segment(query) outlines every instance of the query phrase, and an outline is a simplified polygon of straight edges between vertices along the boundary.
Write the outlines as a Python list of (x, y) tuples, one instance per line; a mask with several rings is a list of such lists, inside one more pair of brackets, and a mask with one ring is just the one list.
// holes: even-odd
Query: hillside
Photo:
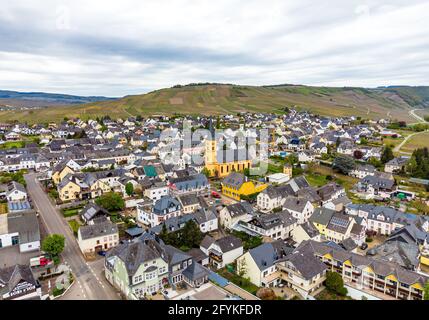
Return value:
[(25, 107), (29, 108), (33, 107), (56, 106), (88, 103), (108, 100), (112, 100), (114, 99), (100, 96), (77, 96), (73, 95), (61, 94), (38, 92), (21, 92), (5, 90), (0, 90), (0, 106), (19, 107)]
[(285, 106), (308, 110), (324, 115), (338, 116), (353, 115), (376, 119), (389, 117), (393, 119), (404, 120), (414, 122), (414, 118), (409, 115), (410, 110), (429, 106), (429, 87), (387, 87), (371, 89), (359, 88), (315, 87), (297, 85), (255, 86), (244, 86), (220, 84), (195, 84), (158, 90), (146, 94), (129, 96), (117, 100), (96, 102), (87, 104), (64, 107), (50, 107), (42, 110), (10, 111), (0, 112), (0, 121), (6, 121), (15, 120), (33, 122), (59, 121), (66, 117), (79, 117), (86, 118), (107, 115), (114, 117), (125, 117), (139, 114), (144, 116), (158, 114), (212, 114), (235, 113), (244, 111), (257, 112), (279, 112)]

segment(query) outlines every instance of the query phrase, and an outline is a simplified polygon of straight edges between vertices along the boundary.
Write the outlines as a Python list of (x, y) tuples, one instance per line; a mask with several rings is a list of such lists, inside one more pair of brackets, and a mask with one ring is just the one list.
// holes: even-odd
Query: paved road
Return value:
[[(70, 266), (75, 278), (76, 282), (73, 287), (73, 291), (79, 290), (81, 299), (88, 300), (116, 300), (120, 298), (115, 291), (107, 281), (101, 274), (97, 274), (91, 266), (86, 262), (81, 253), (75, 238), (70, 229), (66, 221), (61, 217), (59, 212), (53, 204), (38, 182), (36, 174), (29, 174), (24, 177), (27, 183), (27, 189), (35, 207), (40, 214), (41, 219), (46, 228), (49, 233), (63, 234), (65, 237), (65, 248), (62, 257), (66, 263)], [(67, 299), (67, 294), (62, 298)]]
[(407, 141), (414, 136), (428, 131), (426, 130), (421, 132), (416, 132), (407, 136), (404, 140), (393, 149), (394, 152), (399, 152), (405, 154), (411, 154), (413, 153), (401, 151), (400, 150)]
[(424, 118), (416, 114), (415, 111), (421, 110), (425, 110), (423, 109), (414, 109), (410, 111), (409, 114), (416, 119), (421, 123), (425, 123), (426, 122)]

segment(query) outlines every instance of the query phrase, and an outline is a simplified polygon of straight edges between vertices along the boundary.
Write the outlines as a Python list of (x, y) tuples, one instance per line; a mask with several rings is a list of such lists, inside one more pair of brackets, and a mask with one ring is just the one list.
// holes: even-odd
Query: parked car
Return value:
[(368, 248), (368, 244), (367, 243), (363, 243), (360, 248), (363, 250), (366, 250)]
[(213, 196), (211, 197), (218, 198), (218, 199), (222, 197), (217, 193), (218, 192), (212, 191), (211, 195)]
[(101, 256), (105, 256), (106, 255), (106, 251), (100, 251), (97, 253)]

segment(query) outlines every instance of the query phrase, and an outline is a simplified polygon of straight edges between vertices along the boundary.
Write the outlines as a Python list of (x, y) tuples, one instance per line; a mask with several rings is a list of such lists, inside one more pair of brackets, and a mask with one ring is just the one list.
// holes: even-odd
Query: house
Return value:
[(317, 189), (317, 193), (318, 195), (321, 199), (321, 205), (323, 205), (328, 202), (332, 201), (344, 195), (345, 195), (345, 188), (336, 183), (332, 182), (331, 182)]
[(326, 240), (335, 242), (336, 243), (340, 243), (351, 236), (351, 231), (353, 226), (356, 222), (351, 216), (339, 213), (334, 213), (326, 227), (324, 235), (323, 235)]
[(240, 221), (247, 221), (251, 220), (254, 215), (254, 211), (251, 205), (246, 201), (241, 202), (225, 206), (224, 208), (220, 210), (219, 215), (219, 221), (222, 226), (227, 229), (231, 229)]
[(238, 238), (234, 236), (230, 235), (216, 240), (209, 236), (205, 236), (200, 245), (200, 249), (208, 256), (209, 256), (210, 264), (219, 269), (224, 267), (228, 264), (232, 263), (239, 257), (243, 254), (243, 248), (242, 241)]
[(369, 175), (359, 181), (355, 186), (356, 194), (360, 197), (367, 199), (375, 199), (373, 198), (381, 199), (390, 198), (392, 192), (396, 190), (396, 185), (395, 180), (392, 180), (373, 175)]
[(345, 284), (359, 290), (373, 294), (379, 292), (395, 299), (414, 300), (422, 300), (424, 287), (429, 278), (423, 275), (404, 268), (397, 264), (381, 259), (374, 258), (370, 256), (363, 256), (346, 250), (340, 247), (336, 247), (326, 243), (315, 242), (310, 240), (303, 243), (296, 249), (304, 248), (310, 252), (324, 263), (329, 270), (339, 273), (342, 277)]
[(240, 221), (238, 225), (238, 231), (244, 230), (245, 232), (250, 234), (251, 236), (255, 236), (255, 235), (276, 240), (289, 238), (291, 236), (291, 232), (297, 225), (297, 221), (287, 210), (278, 213), (266, 214), (262, 214), (257, 216), (253, 218), (249, 221)]
[(153, 227), (168, 219), (172, 217), (176, 217), (182, 214), (182, 207), (178, 199), (174, 197), (169, 196), (165, 196), (160, 199), (155, 201), (154, 205), (150, 207), (144, 206), (141, 205), (137, 206), (137, 220), (142, 223), (149, 226)]
[(291, 231), (291, 234), (292, 240), (299, 244), (300, 243), (308, 240), (321, 241), (321, 235), (316, 227), (310, 222), (306, 222), (306, 223), (298, 225)]
[(134, 241), (121, 244), (107, 253), (105, 260), (105, 274), (107, 279), (113, 286), (117, 288), (129, 299), (137, 300), (141, 299), (160, 291), (167, 286), (171, 286), (175, 288), (180, 284), (185, 283), (190, 286), (195, 288), (200, 286), (208, 281), (208, 271), (202, 266), (194, 261), (192, 256), (164, 243), (158, 239), (150, 237), (135, 239)]
[(405, 168), (410, 158), (409, 157), (401, 156), (402, 157), (397, 157), (389, 161), (385, 164), (384, 171), (388, 173), (397, 173), (403, 171), (405, 171)]
[(377, 170), (374, 166), (368, 164), (366, 165), (357, 165), (354, 169), (350, 171), (349, 175), (357, 178), (361, 179), (369, 175), (374, 175)]
[(259, 287), (269, 287), (276, 286), (281, 283), (281, 279), (279, 273), (276, 263), (281, 259), (292, 252), (294, 249), (287, 245), (282, 241), (278, 240), (270, 243), (266, 243), (250, 250), (237, 259), (237, 265), (236, 272), (243, 277), (247, 278), (254, 284)]
[(256, 194), (264, 190), (268, 186), (265, 184), (259, 184), (252, 181), (247, 178), (243, 173), (233, 172), (223, 179), (222, 184), (222, 194), (226, 196), (235, 200), (240, 201), (243, 196), (247, 196)]
[(315, 257), (311, 248), (307, 247), (304, 242), (295, 249), (291, 253), (280, 259), (276, 266), (280, 272), (281, 276), (281, 281), (288, 287), (298, 292), (302, 296), (306, 298), (320, 288), (325, 280), (328, 268), (325, 264)]
[(277, 208), (281, 208), (287, 196), (295, 196), (295, 192), (292, 186), (288, 184), (282, 184), (284, 185), (273, 186), (271, 185), (258, 194), (257, 199), (257, 208), (264, 212), (268, 212), (273, 210)]
[(93, 219), (101, 217), (107, 217), (109, 214), (109, 212), (103, 208), (96, 204), (91, 202), (86, 205), (79, 213), (79, 216), (80, 214), (82, 220), (86, 222), (87, 224), (93, 220)]
[(8, 202), (27, 200), (28, 196), (27, 197), (27, 192), (24, 186), (17, 182), (13, 181), (9, 183), (6, 194), (6, 198)]
[(191, 194), (184, 194), (177, 197), (182, 207), (182, 210), (183, 214), (193, 213), (195, 211), (201, 207), (201, 206), (200, 202), (196, 194), (189, 193)]
[(18, 264), (16, 265), (4, 268), (0, 268), (0, 300), (30, 300), (41, 299), (42, 294), (40, 285), (34, 276), (29, 265), (22, 265)]
[(161, 199), (164, 196), (168, 196), (170, 191), (170, 189), (165, 182), (161, 181), (156, 181), (148, 187), (144, 189), (144, 196), (154, 201)]
[(266, 180), (268, 183), (277, 184), (282, 184), (288, 182), (291, 178), (292, 176), (287, 174), (281, 173), (277, 173), (273, 174), (266, 176)]
[(323, 207), (330, 208), (328, 209), (334, 210), (338, 212), (342, 212), (344, 209), (344, 207), (353, 202), (345, 195), (330, 201), (324, 204)]
[(127, 242), (119, 245), (107, 253), (105, 259), (105, 274), (106, 278), (113, 286), (119, 290), (129, 299), (140, 299), (147, 295), (150, 295), (159, 291), (169, 284), (169, 266), (166, 257), (153, 240), (146, 242), (138, 240), (131, 243)]
[(98, 221), (91, 225), (81, 226), (78, 230), (77, 241), (81, 251), (84, 255), (87, 254), (92, 254), (101, 251), (106, 251), (116, 246), (119, 242), (119, 234), (117, 225), (112, 223), (108, 220), (102, 218), (102, 221), (98, 222)]
[(316, 160), (316, 155), (311, 152), (307, 150), (306, 150), (298, 153), (298, 161), (301, 162), (306, 163), (315, 162)]
[(206, 233), (214, 231), (218, 229), (218, 218), (214, 210), (210, 208), (199, 208), (193, 213), (194, 219), (199, 226), (202, 233)]
[(0, 248), (11, 246), (18, 245), (21, 253), (34, 251), (38, 251), (40, 248), (40, 239), (41, 241), (39, 224), (35, 211), (21, 211), (5, 214), (0, 214)]
[(283, 205), (283, 209), (286, 210), (296, 219), (298, 224), (302, 224), (308, 221), (308, 220), (314, 211), (314, 207), (311, 202), (307, 199), (302, 197), (287, 197), (284, 201)]
[(197, 174), (195, 175), (188, 176), (177, 178), (169, 178), (168, 185), (172, 194), (181, 194), (193, 192), (200, 192), (208, 190), (210, 186), (207, 177), (203, 174)]

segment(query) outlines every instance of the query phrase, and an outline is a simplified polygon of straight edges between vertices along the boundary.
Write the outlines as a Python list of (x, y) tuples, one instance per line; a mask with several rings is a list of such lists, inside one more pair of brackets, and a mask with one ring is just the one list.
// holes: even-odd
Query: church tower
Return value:
[(213, 127), (213, 123), (212, 119), (210, 119), (209, 126), (210, 135), (207, 139), (205, 145), (205, 162), (207, 169), (211, 171), (211, 168), (207, 166), (213, 165), (217, 163), (217, 146), (215, 134), (215, 131)]

